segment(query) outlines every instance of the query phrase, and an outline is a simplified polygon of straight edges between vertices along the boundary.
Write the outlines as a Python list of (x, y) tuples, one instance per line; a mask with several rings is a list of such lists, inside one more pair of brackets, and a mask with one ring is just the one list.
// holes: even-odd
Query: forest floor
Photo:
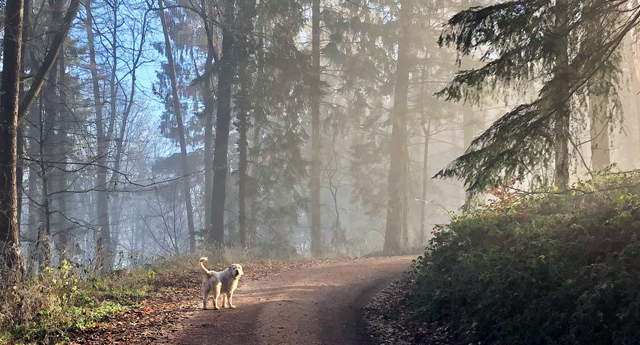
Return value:
[[(195, 268), (186, 280), (183, 275), (176, 275), (175, 282), (165, 276), (161, 294), (145, 302), (143, 306), (114, 315), (90, 328), (70, 334), (71, 342), (85, 344), (116, 344), (120, 343), (161, 344), (359, 344), (375, 343), (368, 332), (363, 310), (375, 294), (407, 271), (414, 256), (321, 260), (259, 265), (246, 269), (234, 296), (234, 303), (238, 309), (201, 310), (201, 275)], [(211, 297), (207, 307), (213, 307)]]
[(405, 272), (402, 277), (391, 282), (383, 289), (372, 297), (369, 303), (364, 309), (365, 318), (369, 326), (369, 332), (374, 344), (385, 344), (404, 345), (419, 344), (442, 345), (462, 345), (473, 344), (473, 333), (469, 330), (462, 331), (454, 330), (444, 324), (436, 322), (417, 322), (415, 308), (407, 304), (406, 293), (415, 289), (415, 278), (411, 272)]

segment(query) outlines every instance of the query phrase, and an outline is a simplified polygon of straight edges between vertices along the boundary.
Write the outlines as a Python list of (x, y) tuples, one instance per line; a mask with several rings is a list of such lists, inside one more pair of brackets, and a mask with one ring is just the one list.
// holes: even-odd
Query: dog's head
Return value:
[(233, 264), (228, 268), (233, 278), (236, 279), (240, 278), (243, 274), (243, 270), (241, 265), (239, 264)]

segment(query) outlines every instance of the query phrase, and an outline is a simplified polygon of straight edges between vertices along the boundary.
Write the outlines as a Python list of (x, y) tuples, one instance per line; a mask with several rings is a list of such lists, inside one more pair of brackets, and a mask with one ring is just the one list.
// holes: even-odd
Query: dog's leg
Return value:
[(221, 284), (219, 283), (217, 283), (214, 287), (214, 310), (218, 310), (220, 309), (218, 305), (218, 298), (220, 295)]
[(223, 308), (229, 308), (228, 303), (228, 294), (226, 293), (222, 293), (222, 304)]
[(234, 306), (232, 301), (233, 293), (234, 292), (230, 292), (229, 295), (229, 304), (231, 308), (236, 309), (236, 307), (235, 304)]
[(209, 289), (208, 285), (203, 282), (202, 289), (203, 287), (203, 308), (201, 309), (205, 310), (207, 309), (206, 306), (208, 295)]

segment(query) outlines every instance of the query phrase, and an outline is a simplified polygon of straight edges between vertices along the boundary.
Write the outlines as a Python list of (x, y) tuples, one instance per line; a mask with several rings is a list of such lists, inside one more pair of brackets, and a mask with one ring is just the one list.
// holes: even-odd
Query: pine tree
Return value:
[[(555, 184), (561, 191), (569, 186), (569, 149), (571, 141), (570, 122), (584, 117), (584, 101), (589, 85), (598, 82), (616, 85), (619, 80), (618, 56), (617, 48), (624, 36), (637, 21), (640, 13), (619, 17), (619, 4), (601, 0), (589, 1), (565, 0), (554, 2), (529, 0), (504, 3), (461, 11), (450, 19), (439, 40), (441, 45), (455, 47), (462, 56), (478, 53), (485, 64), (480, 68), (459, 72), (450, 84), (437, 95), (449, 100), (479, 103), (488, 92), (496, 95), (517, 93), (522, 96), (533, 82), (541, 82), (537, 97), (529, 103), (520, 104), (504, 115), (472, 142), (467, 152), (437, 174), (438, 177), (456, 177), (464, 180), (468, 190), (481, 191), (487, 186), (502, 183), (505, 178), (522, 177), (535, 167), (555, 165)], [(616, 104), (616, 90), (611, 86), (608, 96)], [(595, 25), (599, 30), (591, 29)]]

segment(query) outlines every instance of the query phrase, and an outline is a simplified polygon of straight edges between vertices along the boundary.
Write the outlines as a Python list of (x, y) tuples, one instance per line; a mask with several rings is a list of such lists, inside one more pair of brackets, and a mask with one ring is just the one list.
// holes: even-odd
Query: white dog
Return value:
[(214, 310), (220, 309), (218, 305), (218, 298), (222, 292), (223, 300), (223, 306), (226, 308), (236, 308), (233, 304), (232, 300), (233, 294), (237, 286), (239, 279), (243, 274), (242, 266), (238, 264), (233, 264), (228, 268), (220, 272), (207, 270), (204, 266), (204, 262), (208, 260), (205, 256), (199, 259), (200, 268), (204, 275), (202, 280), (203, 296), (203, 309), (207, 309), (206, 305), (209, 292), (213, 289), (214, 293)]

